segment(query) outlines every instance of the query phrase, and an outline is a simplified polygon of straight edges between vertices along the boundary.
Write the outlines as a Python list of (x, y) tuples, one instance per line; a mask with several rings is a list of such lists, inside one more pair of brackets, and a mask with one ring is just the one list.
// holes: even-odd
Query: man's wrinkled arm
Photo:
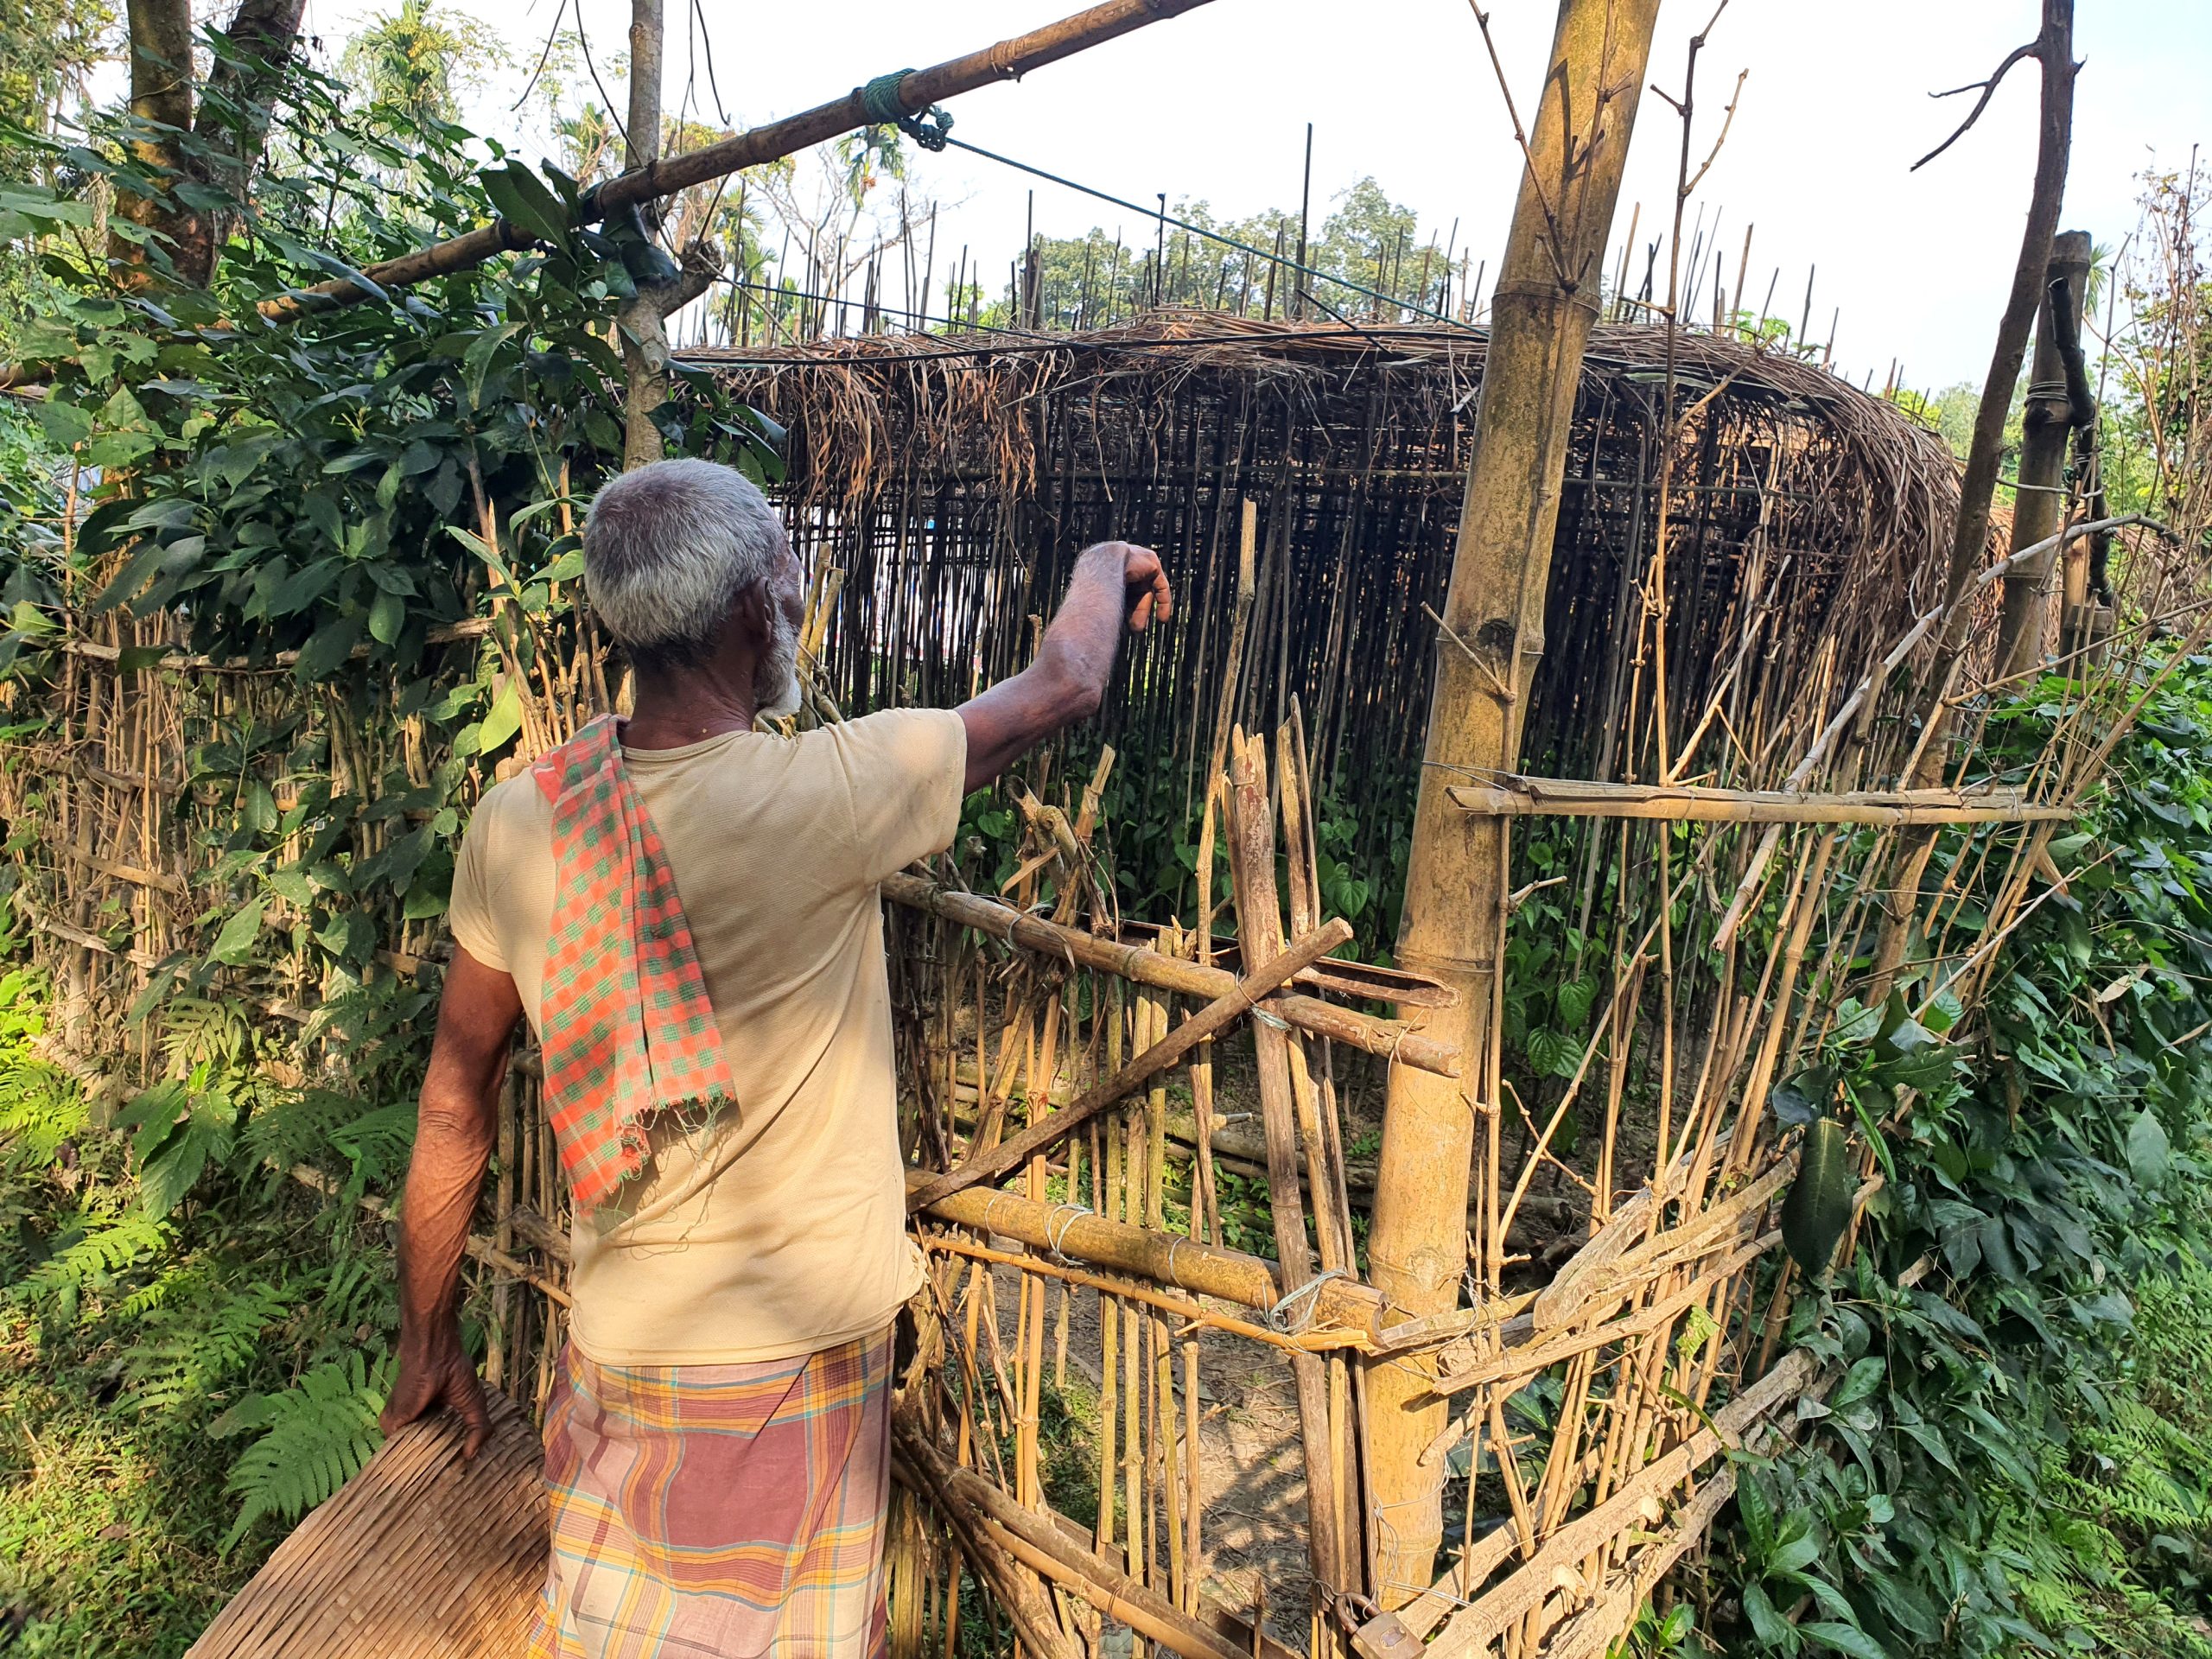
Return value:
[(381, 1422), (387, 1434), (442, 1405), (453, 1407), (467, 1425), (465, 1455), (474, 1457), (489, 1432), (483, 1390), (461, 1344), (458, 1317), (459, 1270), (485, 1173), (496, 1141), (498, 1103), (520, 1002), (512, 976), (485, 965), (457, 944), (445, 981), (431, 1057), (421, 1094), (418, 1127), (403, 1200), (399, 1248), (401, 1330), (398, 1377)]
[(1158, 556), (1151, 550), (1113, 541), (1090, 547), (1078, 559), (1070, 588), (1029, 666), (957, 708), (967, 733), (966, 791), (992, 782), (1013, 761), (1058, 730), (1097, 712), (1110, 679), (1122, 632), (1141, 632), (1154, 620), (1166, 621), (1173, 613), (1173, 594)]

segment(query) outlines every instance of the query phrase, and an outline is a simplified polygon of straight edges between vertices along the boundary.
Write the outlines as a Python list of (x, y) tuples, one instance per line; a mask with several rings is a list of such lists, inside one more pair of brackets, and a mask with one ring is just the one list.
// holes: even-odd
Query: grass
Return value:
[(261, 1551), (249, 1548), (220, 1559), (216, 1551), (234, 1506), (222, 1489), (227, 1452), (191, 1433), (126, 1414), (113, 1403), (114, 1380), (88, 1366), (74, 1344), (42, 1344), (35, 1323), (19, 1309), (0, 1313), (0, 1654), (91, 1659), (164, 1659), (183, 1653), (212, 1616), (257, 1567)]

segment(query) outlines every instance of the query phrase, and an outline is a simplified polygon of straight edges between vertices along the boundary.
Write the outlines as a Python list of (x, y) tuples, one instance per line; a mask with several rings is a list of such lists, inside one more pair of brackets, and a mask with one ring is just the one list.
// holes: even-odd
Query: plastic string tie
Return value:
[[(1073, 1266), (1063, 1249), (1066, 1231), (1077, 1218), (1096, 1213), (1089, 1207), (1078, 1205), (1064, 1204), (1055, 1207), (1047, 1219), (1046, 1234), (1046, 1247), (1052, 1259), (1062, 1266)], [(1054, 1230), (1054, 1221), (1058, 1223), (1057, 1234)]]
[[(1329, 1280), (1350, 1278), (1344, 1268), (1329, 1268), (1281, 1297), (1264, 1315), (1267, 1326), (1279, 1334), (1299, 1335), (1310, 1328), (1318, 1308), (1318, 1292)], [(1303, 1300), (1306, 1305), (1294, 1316), (1292, 1309)]]
[(917, 72), (910, 67), (874, 78), (861, 88), (864, 108), (874, 124), (893, 124), (926, 150), (940, 153), (946, 149), (954, 117), (941, 105), (932, 105), (919, 115), (909, 113), (904, 107), (899, 90), (905, 79)]

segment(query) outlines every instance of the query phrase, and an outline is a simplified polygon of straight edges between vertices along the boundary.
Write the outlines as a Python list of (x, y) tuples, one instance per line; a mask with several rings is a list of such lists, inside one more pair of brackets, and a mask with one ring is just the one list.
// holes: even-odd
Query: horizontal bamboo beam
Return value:
[[(1273, 1308), (1283, 1296), (1274, 1262), (1182, 1236), (1105, 1219), (1077, 1205), (1054, 1205), (994, 1190), (969, 1189), (931, 1204), (924, 1213), (935, 1218), (1000, 1235), (1090, 1264), (1262, 1311)], [(1352, 1279), (1329, 1279), (1313, 1294), (1313, 1325), (1345, 1327), (1367, 1339), (1377, 1329), (1386, 1306), (1381, 1293)], [(910, 1194), (936, 1179), (930, 1172), (910, 1171), (906, 1177)]]
[(1489, 785), (1452, 785), (1446, 791), (1454, 803), (1474, 815), (1499, 817), (1558, 816), (1677, 822), (1894, 825), (2069, 821), (2077, 815), (2071, 806), (2036, 803), (2014, 790), (1964, 791), (1941, 788), (1820, 793), (1606, 783), (1508, 776)]
[[(276, 653), (268, 663), (257, 664), (242, 658), (218, 658), (171, 651), (146, 666), (160, 671), (227, 673), (265, 673), (296, 665), (302, 653), (294, 650)], [(425, 636), (428, 644), (439, 645), (480, 638), (492, 632), (493, 619), (474, 618), (431, 628)], [(126, 648), (84, 639), (71, 639), (60, 642), (53, 648), (89, 661), (115, 664)], [(372, 649), (365, 644), (353, 647), (353, 658), (367, 658)]]
[(1039, 1119), (1013, 1138), (974, 1154), (964, 1164), (908, 1196), (909, 1211), (1003, 1174), (1056, 1144), (1097, 1115), (1140, 1090), (1152, 1077), (1173, 1066), (1184, 1054), (1248, 1013), (1300, 970), (1351, 938), (1351, 926), (1339, 917), (1325, 925), (1244, 977), (1109, 1077), (1096, 1084), (1077, 1100)]
[[(1210, 1001), (1229, 991), (1236, 982), (1233, 973), (1063, 927), (979, 895), (945, 889), (921, 877), (897, 874), (881, 883), (882, 896), (1041, 955), (1105, 972), (1142, 984)], [(1301, 1030), (1440, 1075), (1459, 1077), (1459, 1058), (1454, 1046), (1423, 1036), (1400, 1022), (1382, 1020), (1302, 995), (1285, 994), (1269, 1000), (1270, 1011)]]
[[(860, 86), (838, 98), (791, 116), (620, 175), (587, 195), (582, 219), (586, 223), (753, 166), (761, 165), (878, 123)], [(1109, 0), (1071, 16), (929, 68), (906, 73), (898, 85), (898, 105), (911, 116), (950, 98), (1000, 81), (1008, 80), (1153, 23), (1193, 10), (1208, 0)], [(260, 304), (257, 310), (268, 321), (284, 323), (317, 308), (355, 303), (387, 289), (466, 270), (532, 243), (531, 233), (501, 218), (454, 238), (370, 267), (362, 274), (373, 287), (346, 278), (334, 279)]]

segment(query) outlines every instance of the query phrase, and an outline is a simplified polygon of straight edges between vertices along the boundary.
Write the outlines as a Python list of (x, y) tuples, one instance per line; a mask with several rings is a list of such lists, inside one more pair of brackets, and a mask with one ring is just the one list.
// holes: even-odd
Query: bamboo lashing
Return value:
[[(1228, 994), (1237, 984), (1235, 974), (1062, 927), (978, 895), (945, 889), (923, 878), (902, 874), (886, 878), (880, 887), (885, 899), (931, 913), (1029, 950), (1104, 971), (1141, 984), (1212, 1000)], [(1457, 1077), (1460, 1062), (1452, 1048), (1396, 1022), (1382, 1020), (1294, 992), (1272, 997), (1269, 1011), (1294, 1027), (1440, 1076)]]
[(1262, 1001), (1305, 967), (1351, 938), (1351, 927), (1339, 917), (1295, 948), (1255, 968), (1223, 994), (1075, 1102), (1052, 1114), (996, 1147), (976, 1155), (908, 1198), (909, 1211), (925, 1208), (949, 1195), (1003, 1174), (1031, 1156), (1051, 1148), (1097, 1114), (1129, 1096), (1205, 1039), (1212, 1037), (1247, 1013), (1261, 1009)]

